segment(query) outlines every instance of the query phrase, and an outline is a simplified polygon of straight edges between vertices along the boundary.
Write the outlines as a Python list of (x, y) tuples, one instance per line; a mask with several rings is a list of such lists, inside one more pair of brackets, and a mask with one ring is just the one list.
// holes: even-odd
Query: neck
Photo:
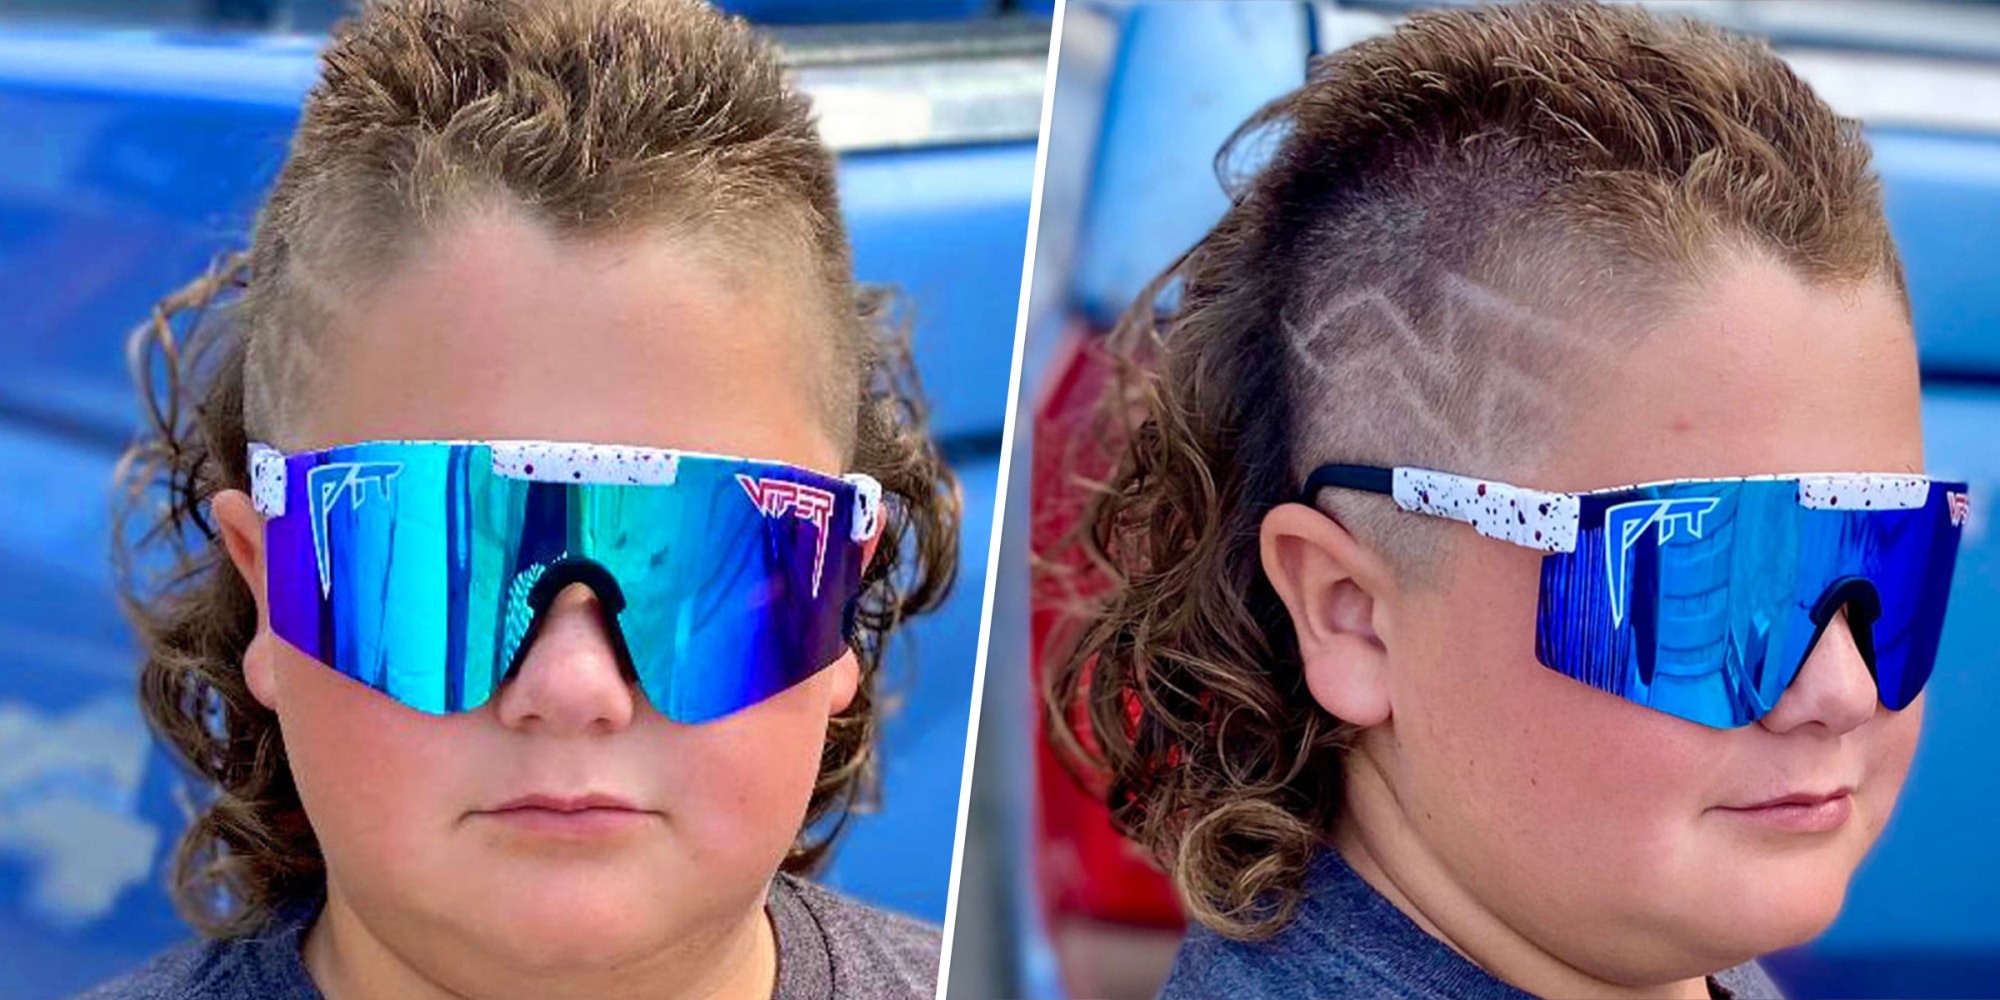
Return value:
[(316, 986), (328, 1000), (497, 1000), (516, 997), (557, 998), (689, 997), (704, 1000), (766, 1000), (773, 995), (777, 968), (776, 934), (761, 902), (738, 926), (697, 943), (676, 942), (637, 959), (600, 967), (557, 971), (518, 968), (489, 950), (475, 954), (464, 937), (447, 944), (439, 934), (411, 934), (406, 946), (382, 934), (351, 907), (346, 895), (330, 882), (326, 906), (301, 943), (304, 962)]
[(1479, 901), (1417, 835), (1379, 764), (1363, 750), (1348, 755), (1346, 803), (1333, 843), (1354, 872), (1422, 929), (1498, 979), (1539, 997), (1589, 996), (1617, 1000), (1706, 1000), (1710, 995), (1704, 977), (1646, 986), (1611, 983), (1575, 967), (1514, 928)]

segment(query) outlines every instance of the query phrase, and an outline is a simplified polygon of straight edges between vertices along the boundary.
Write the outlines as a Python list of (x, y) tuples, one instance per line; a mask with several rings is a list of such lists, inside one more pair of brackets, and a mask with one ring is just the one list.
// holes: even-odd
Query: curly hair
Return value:
[(851, 814), (877, 795), (873, 754), (881, 708), (877, 682), (888, 641), (905, 619), (939, 605), (955, 576), (960, 501), (956, 479), (932, 442), (906, 329), (887, 290), (857, 286), (836, 194), (834, 157), (815, 131), (808, 99), (786, 86), (777, 52), (742, 23), (687, 0), (396, 0), (374, 4), (335, 30), (282, 170), (259, 213), (250, 244), (159, 303), (132, 337), (129, 354), (145, 409), (145, 429), (121, 462), (117, 558), (122, 599), (142, 645), (141, 700), (149, 725), (201, 784), (204, 801), (178, 845), (169, 888), (186, 920), (209, 936), (234, 936), (258, 928), (285, 902), (323, 889), (324, 863), (291, 776), (276, 717), (250, 695), (240, 663), (257, 625), (253, 596), (228, 561), (205, 505), (218, 491), (247, 488), (247, 441), (284, 442), (312, 397), (327, 300), (371, 269), (391, 268), (426, 227), (446, 225), (456, 212), (505, 198), (567, 238), (599, 238), (652, 229), (719, 238), (724, 245), (783, 262), (770, 246), (797, 247), (833, 316), (826, 415), (851, 469), (873, 475), (892, 502), (884, 536), (864, 574), (855, 627), (861, 684), (850, 706), (831, 720), (806, 820), (782, 868), (807, 873), (821, 864)]
[[(1327, 713), (1307, 691), (1292, 621), (1260, 565), (1259, 524), (1323, 462), (1412, 465), (1498, 476), (1533, 468), (1593, 359), (1635, 337), (1735, 254), (1767, 257), (1824, 286), (1882, 280), (1902, 293), (1903, 277), (1859, 124), (1836, 115), (1762, 43), (1625, 7), (1566, 1), (1420, 13), (1390, 33), (1315, 61), (1303, 87), (1265, 106), (1236, 131), (1215, 161), (1232, 203), (1216, 226), (1154, 281), (1120, 319), (1106, 348), (1117, 372), (1085, 451), (1114, 441), (1079, 528), (1043, 557), (1045, 565), (1083, 574), (1073, 593), (1102, 588), (1050, 655), (1044, 698), (1051, 738), (1078, 774), (1105, 793), (1114, 824), (1166, 868), (1188, 915), (1226, 935), (1253, 939), (1277, 932), (1295, 910), (1309, 859), (1326, 846), (1344, 805), (1344, 760), (1358, 730)], [(1425, 586), (1450, 563), (1448, 525), (1400, 514), (1385, 498), (1329, 490), (1316, 504), (1389, 561), (1404, 586)]]

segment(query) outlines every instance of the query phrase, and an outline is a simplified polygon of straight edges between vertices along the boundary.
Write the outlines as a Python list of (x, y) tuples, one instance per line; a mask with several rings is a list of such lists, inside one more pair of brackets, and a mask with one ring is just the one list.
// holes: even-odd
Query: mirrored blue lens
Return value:
[(1796, 479), (1677, 483), (1585, 497), (1577, 548), (1543, 560), (1536, 648), (1541, 663), (1567, 676), (1672, 715), (1722, 729), (1744, 725), (1763, 717), (1784, 694), (1837, 610), (1845, 609), (1856, 643), (1874, 674), (1882, 704), (1901, 710), (1919, 693), (1935, 662), (1961, 529), (1952, 517), (1950, 497), (1964, 486), (1934, 482), (1924, 506), (1906, 509), (1832, 509), (1802, 505)]
[(555, 595), (577, 583), (595, 592), (609, 631), (636, 683), (663, 715), (685, 724), (709, 721), (762, 701), (826, 667), (846, 651), (847, 608), (860, 591), (861, 547), (851, 541), (855, 486), (845, 481), (785, 465), (700, 456), (678, 456), (671, 483), (547, 481), (500, 470), (487, 444), (421, 443), (362, 444), (286, 457), (284, 514), (267, 520), (267, 578), (273, 630), (285, 641), (341, 673), (422, 711), (449, 714), (484, 704), (519, 664)]

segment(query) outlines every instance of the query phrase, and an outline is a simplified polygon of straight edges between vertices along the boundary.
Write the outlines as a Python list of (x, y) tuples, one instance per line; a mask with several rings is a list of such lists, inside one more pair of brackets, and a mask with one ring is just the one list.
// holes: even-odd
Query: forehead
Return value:
[(1568, 443), (1554, 454), (1547, 477), (1555, 488), (1580, 490), (1649, 480), (1824, 471), (1922, 471), (1918, 360), (1904, 301), (1881, 279), (1837, 288), (1809, 284), (1784, 265), (1764, 260), (1738, 260), (1720, 267), (1640, 337), (1583, 364), (1582, 400), (1567, 434)]
[(596, 240), (562, 239), (517, 214), (495, 213), (462, 219), (416, 249), (366, 295), (335, 314), (316, 404), (312, 444), (390, 437), (529, 438), (646, 444), (748, 455), (831, 469), (839, 460), (824, 430), (821, 381), (827, 351), (814, 340), (813, 305), (799, 268), (744, 263), (706, 241), (654, 231)]

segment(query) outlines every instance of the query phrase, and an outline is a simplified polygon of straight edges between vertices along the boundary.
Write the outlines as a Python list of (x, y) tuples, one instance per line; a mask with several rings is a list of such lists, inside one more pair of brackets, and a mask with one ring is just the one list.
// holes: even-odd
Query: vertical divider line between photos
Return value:
[(935, 998), (944, 1000), (949, 981), (964, 856), (973, 773), (987, 673), (999, 558), (1016, 434), (1021, 411), (1020, 392), (1028, 312), (1041, 215), (1053, 98), (1055, 93), (1065, 10), (1068, 0), (1057, 0), (1051, 25), (1025, 248), (1020, 280), (1007, 401), (988, 550), (986, 574), (963, 759), (951, 865)]

